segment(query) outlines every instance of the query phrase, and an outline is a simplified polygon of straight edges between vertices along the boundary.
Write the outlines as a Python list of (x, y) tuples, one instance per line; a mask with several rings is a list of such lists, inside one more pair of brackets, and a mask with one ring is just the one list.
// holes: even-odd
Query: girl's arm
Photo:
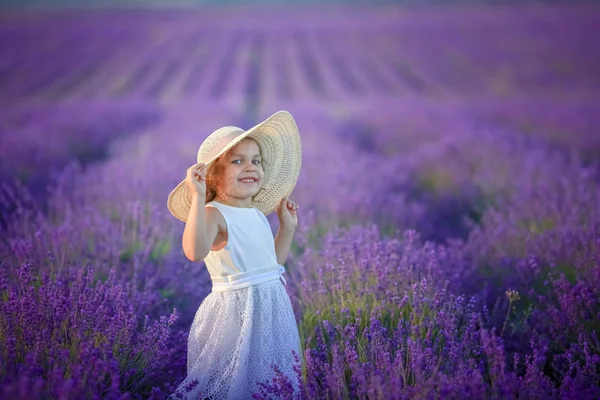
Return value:
[(286, 227), (280, 225), (277, 233), (275, 237), (275, 247), (277, 262), (282, 265), (284, 264), (288, 256), (295, 231), (295, 227)]
[(192, 197), (192, 201), (182, 239), (182, 245), (185, 256), (191, 261), (195, 262), (203, 260), (208, 254), (219, 232), (219, 225), (217, 221), (218, 215), (218, 211), (211, 207), (205, 208), (205, 198), (195, 193)]
[(275, 238), (275, 250), (278, 263), (282, 265), (284, 264), (288, 256), (295, 231), (298, 222), (297, 215), (297, 210), (299, 206), (293, 201), (292, 201), (286, 196), (280, 200), (277, 206), (277, 213), (279, 221), (279, 229)]

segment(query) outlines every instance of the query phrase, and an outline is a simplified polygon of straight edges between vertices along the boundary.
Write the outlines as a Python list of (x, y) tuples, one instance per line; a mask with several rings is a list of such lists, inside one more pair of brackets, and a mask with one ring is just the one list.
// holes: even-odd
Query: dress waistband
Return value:
[(283, 265), (277, 264), (277, 269), (272, 269), (261, 272), (252, 271), (224, 277), (211, 277), (212, 283), (212, 292), (224, 292), (236, 290), (258, 284), (263, 283), (280, 278), (285, 286), (287, 282), (283, 276), (285, 269)]

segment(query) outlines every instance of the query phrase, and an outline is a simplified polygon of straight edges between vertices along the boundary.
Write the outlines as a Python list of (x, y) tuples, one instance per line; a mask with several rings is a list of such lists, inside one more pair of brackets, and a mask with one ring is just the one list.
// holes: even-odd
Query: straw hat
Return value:
[[(301, 143), (297, 126), (291, 114), (286, 111), (278, 111), (265, 120), (246, 131), (234, 126), (226, 126), (218, 129), (209, 135), (201, 145), (198, 151), (197, 162), (206, 164), (207, 171), (214, 161), (245, 138), (252, 138), (257, 142), (260, 148), (264, 170), (264, 180), (260, 191), (253, 199), (252, 204), (266, 215), (275, 210), (278, 202), (283, 196), (287, 196), (293, 191), (298, 178), (301, 166)], [(174, 217), (186, 223), (192, 199), (184, 179), (169, 195), (167, 203), (168, 208)]]

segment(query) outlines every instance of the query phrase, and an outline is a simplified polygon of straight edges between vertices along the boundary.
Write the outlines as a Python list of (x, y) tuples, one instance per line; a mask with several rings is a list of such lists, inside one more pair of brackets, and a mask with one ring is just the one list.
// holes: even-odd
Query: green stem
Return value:
[(512, 302), (513, 301), (509, 300), (509, 305), (503, 326), (501, 332), (500, 337), (502, 337), (509, 317), (512, 304)]

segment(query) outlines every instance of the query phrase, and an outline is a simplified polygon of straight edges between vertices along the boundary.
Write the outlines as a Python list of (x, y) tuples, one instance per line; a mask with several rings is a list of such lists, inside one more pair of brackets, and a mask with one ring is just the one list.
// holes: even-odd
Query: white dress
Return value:
[[(290, 299), (285, 288), (284, 267), (277, 262), (272, 231), (264, 214), (256, 208), (244, 208), (229, 206), (213, 201), (205, 205), (217, 208), (222, 214), (227, 225), (228, 239), (226, 246), (218, 251), (211, 251), (204, 260), (212, 280), (212, 292), (203, 300), (194, 318), (188, 340), (187, 376), (170, 398), (199, 399), (252, 399), (252, 393), (260, 391), (257, 382), (270, 381), (275, 375), (270, 365), (276, 363), (298, 391), (292, 349), (302, 361), (301, 348), (298, 329)], [(183, 392), (195, 379), (198, 383), (193, 390), (179, 397), (174, 394)]]

